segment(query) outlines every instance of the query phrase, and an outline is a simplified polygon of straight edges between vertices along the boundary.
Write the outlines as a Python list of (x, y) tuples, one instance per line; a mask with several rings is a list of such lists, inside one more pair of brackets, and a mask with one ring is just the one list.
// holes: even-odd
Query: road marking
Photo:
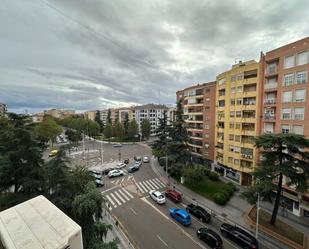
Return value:
[(124, 201), (124, 199), (116, 190), (114, 193), (124, 204), (126, 201), (125, 199)]
[(152, 186), (151, 186), (145, 181), (142, 182), (146, 185), (144, 186), (147, 186), (147, 189), (150, 189), (147, 191), (153, 190)]
[(131, 194), (125, 189), (121, 189), (130, 197), (131, 197), (132, 200), (134, 198), (132, 194)]
[(110, 182), (114, 184), (116, 182), (114, 181), (116, 180)]
[(152, 188), (152, 189), (156, 190), (158, 188), (149, 181), (151, 180), (147, 180), (147, 182)]
[(117, 186), (113, 186), (112, 188), (105, 190), (101, 192), (102, 194), (109, 191), (114, 189), (119, 187)]
[(120, 180), (116, 180), (118, 181), (115, 181), (115, 184), (118, 185)]
[(144, 191), (141, 192), (146, 193), (149, 191), (147, 189), (141, 181), (139, 184), (142, 188)]
[(154, 181), (158, 183), (158, 185), (162, 187), (162, 188), (166, 186), (157, 178), (155, 178)]
[(128, 201), (130, 200), (128, 196), (122, 192), (121, 188), (120, 190), (117, 191)]
[(154, 181), (152, 180), (148, 180), (158, 189), (162, 188)]
[(113, 197), (113, 198), (117, 203), (120, 207), (121, 203), (116, 197), (115, 197), (113, 193), (110, 193), (111, 197)]
[(110, 203), (114, 206), (115, 209), (117, 206), (110, 197), (109, 195), (106, 195), (106, 197)]
[(125, 177), (123, 178), (122, 179), (120, 183), (121, 185), (125, 179)]
[(168, 247), (167, 243), (158, 235), (157, 234), (157, 238), (167, 247)]
[(136, 212), (131, 206), (130, 210), (136, 215), (138, 214)]
[(144, 193), (144, 191), (140, 185), (138, 185), (140, 184), (136, 182), (136, 184), (141, 193)]

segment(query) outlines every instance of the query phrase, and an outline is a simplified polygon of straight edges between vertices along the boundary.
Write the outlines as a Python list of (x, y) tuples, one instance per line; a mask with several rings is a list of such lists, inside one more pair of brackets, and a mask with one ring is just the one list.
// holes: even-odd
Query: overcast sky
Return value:
[(260, 51), (266, 51), (305, 37), (309, 35), (309, 0), (261, 0), (257, 1), (243, 0), (204, 1), (200, 0), (138, 0), (1, 0), (0, 12), (0, 102), (6, 103), (10, 111), (23, 112), (26, 108), (30, 113), (49, 108), (67, 108), (79, 110), (91, 110), (117, 106), (126, 106), (132, 104), (155, 103), (174, 104), (176, 90), (200, 82), (206, 82), (214, 80), (217, 74), (230, 68), (235, 61), (254, 59), (258, 60)]

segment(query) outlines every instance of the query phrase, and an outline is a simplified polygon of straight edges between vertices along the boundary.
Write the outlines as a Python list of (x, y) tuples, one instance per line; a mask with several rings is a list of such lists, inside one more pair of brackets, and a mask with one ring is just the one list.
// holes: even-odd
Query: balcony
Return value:
[(275, 90), (277, 88), (278, 84), (277, 82), (275, 83), (268, 83), (264, 84), (264, 90), (268, 90), (267, 91), (271, 90)]
[(270, 63), (272, 64), (267, 64), (267, 67), (265, 73), (265, 77), (272, 77), (278, 74), (278, 67), (277, 63)]
[(272, 99), (265, 99), (264, 102), (265, 105), (275, 105), (276, 103), (276, 99), (274, 98)]
[(263, 118), (265, 121), (269, 121), (274, 122), (276, 118), (275, 114), (266, 114), (268, 113), (264, 114)]

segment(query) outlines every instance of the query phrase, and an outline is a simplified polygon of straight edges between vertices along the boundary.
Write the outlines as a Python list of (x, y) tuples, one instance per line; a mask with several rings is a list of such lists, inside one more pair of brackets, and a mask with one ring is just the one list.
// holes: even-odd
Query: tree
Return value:
[(109, 139), (110, 138), (113, 136), (113, 128), (111, 123), (107, 123), (104, 130), (104, 134), (105, 138)]
[(100, 133), (102, 133), (104, 129), (104, 124), (102, 120), (101, 121), (100, 111), (98, 110), (97, 109), (95, 117), (95, 121), (99, 124), (100, 129)]
[(114, 136), (120, 138), (118, 137), (123, 137), (124, 135), (124, 129), (122, 124), (118, 121), (117, 121), (114, 126), (113, 134)]
[(204, 173), (202, 169), (198, 167), (191, 166), (187, 166), (183, 169), (182, 176), (184, 176), (185, 180), (188, 184), (192, 186), (196, 186), (198, 184), (202, 181), (204, 177)]
[(124, 131), (126, 137), (128, 135), (129, 121), (129, 117), (127, 112), (125, 115), (124, 123), (123, 125), (124, 127)]
[(65, 132), (66, 137), (67, 135), (68, 140), (74, 144), (78, 144), (78, 142), (82, 140), (82, 134), (79, 132), (73, 129), (69, 128), (67, 128)]
[(57, 124), (53, 118), (49, 116), (45, 116), (43, 121), (39, 124), (36, 130), (38, 137), (40, 140), (46, 143), (49, 141), (50, 141), (54, 142), (57, 136), (61, 134), (62, 132), (62, 128)]
[(98, 134), (100, 131), (100, 125), (95, 121), (89, 120), (88, 123), (88, 135), (93, 137), (97, 135), (98, 135)]
[(143, 138), (148, 139), (149, 139), (151, 131), (151, 124), (149, 120), (147, 119), (142, 119), (141, 124), (141, 133)]
[(255, 144), (257, 148), (261, 149), (262, 157), (259, 167), (256, 168), (252, 175), (254, 176), (255, 181), (255, 185), (251, 187), (241, 195), (251, 203), (255, 203), (258, 192), (263, 200), (272, 202), (274, 193), (275, 193), (275, 199), (270, 224), (275, 225), (281, 197), (283, 181), (285, 177), (288, 186), (295, 186), (296, 190), (300, 192), (304, 192), (308, 189), (309, 167), (308, 168), (309, 158), (309, 154), (308, 150), (309, 146), (309, 140), (300, 135), (292, 134), (264, 134), (255, 139)]
[(138, 125), (135, 119), (132, 119), (129, 124), (128, 131), (128, 137), (133, 138), (138, 134)]
[(110, 124), (112, 123), (111, 114), (111, 109), (108, 109), (107, 119), (107, 123), (111, 123)]
[(165, 156), (167, 147), (166, 147), (168, 139), (171, 126), (167, 125), (167, 116), (166, 111), (164, 111), (163, 116), (163, 117), (159, 119), (159, 123), (158, 127), (155, 132), (157, 137), (160, 138), (154, 142), (152, 146), (152, 151), (154, 155), (158, 157), (162, 157)]

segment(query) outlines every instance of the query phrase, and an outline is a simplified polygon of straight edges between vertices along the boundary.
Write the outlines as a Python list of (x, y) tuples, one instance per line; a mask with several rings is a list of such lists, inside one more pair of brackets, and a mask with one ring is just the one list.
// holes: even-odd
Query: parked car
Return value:
[(150, 197), (157, 203), (160, 204), (164, 204), (166, 201), (165, 196), (160, 192), (155, 190), (151, 190), (149, 193)]
[(57, 155), (58, 154), (58, 150), (54, 149), (56, 150), (51, 150), (50, 155), (49, 153), (49, 157), (53, 157)]
[(121, 162), (120, 162), (118, 163), (117, 164), (116, 169), (121, 169), (126, 167), (126, 164)]
[(126, 164), (129, 164), (129, 158), (126, 158), (122, 161)]
[(108, 174), (109, 179), (110, 178), (119, 176), (124, 175), (125, 175), (124, 171), (119, 169), (113, 169), (115, 170), (111, 170)]
[(139, 156), (134, 156), (134, 160), (137, 161), (141, 161), (143, 159)]
[(172, 200), (173, 202), (177, 203), (181, 202), (182, 197), (180, 193), (176, 191), (171, 189), (167, 189), (165, 193), (165, 196)]
[(105, 168), (107, 169), (103, 169), (102, 172), (103, 175), (108, 175), (109, 172), (116, 169), (117, 168)]
[(121, 143), (117, 143), (113, 145), (114, 148), (121, 147), (122, 147), (122, 144)]
[(102, 178), (100, 179), (96, 178), (95, 181), (97, 187), (101, 187), (104, 186), (104, 182)]
[(220, 236), (217, 233), (210, 229), (205, 227), (204, 227), (197, 229), (197, 237), (203, 241), (211, 247), (211, 248), (216, 249), (221, 249), (222, 247), (222, 240)]
[(204, 222), (210, 222), (211, 218), (211, 215), (203, 208), (197, 205), (195, 205), (191, 203), (192, 204), (188, 204), (188, 206), (186, 208), (187, 212), (193, 215), (197, 218)]
[(191, 223), (191, 218), (189, 214), (184, 210), (176, 208), (169, 208), (169, 212), (172, 218), (179, 222), (185, 226), (189, 226)]
[(257, 241), (255, 237), (248, 232), (240, 228), (227, 223), (223, 223), (220, 228), (220, 231), (223, 236), (233, 241), (238, 245), (243, 248), (252, 249), (258, 249), (259, 247), (258, 241)]
[(89, 170), (90, 175), (91, 175), (96, 178), (100, 178), (98, 179), (102, 178), (102, 175), (99, 171), (95, 170)]
[(143, 158), (143, 162), (146, 163), (148, 163), (150, 160), (148, 156), (144, 156)]
[(129, 173), (132, 173), (139, 170), (139, 166), (135, 164), (134, 165), (129, 167), (128, 170)]
[(142, 164), (142, 162), (140, 161), (136, 161), (135, 160), (134, 165), (137, 165), (139, 168)]

